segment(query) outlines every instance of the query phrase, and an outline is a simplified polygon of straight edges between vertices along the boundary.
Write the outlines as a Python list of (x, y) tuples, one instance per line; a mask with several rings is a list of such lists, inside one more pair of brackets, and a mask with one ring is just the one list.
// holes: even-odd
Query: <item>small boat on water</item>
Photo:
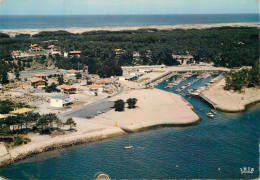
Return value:
[(210, 112), (205, 115), (209, 116), (207, 117), (214, 118), (214, 114)]
[(211, 109), (211, 112), (215, 114), (216, 112), (216, 110), (215, 109)]
[(124, 147), (126, 149), (130, 149), (134, 147), (131, 145), (130, 144), (130, 138), (128, 136), (129, 140), (129, 145)]

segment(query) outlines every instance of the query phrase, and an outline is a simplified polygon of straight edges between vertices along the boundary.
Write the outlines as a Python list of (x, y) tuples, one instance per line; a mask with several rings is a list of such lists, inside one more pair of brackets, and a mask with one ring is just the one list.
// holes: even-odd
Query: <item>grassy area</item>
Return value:
[(164, 73), (166, 71), (151, 71), (154, 73)]
[(141, 79), (140, 82), (143, 82), (149, 80), (151, 78), (143, 78), (145, 79)]

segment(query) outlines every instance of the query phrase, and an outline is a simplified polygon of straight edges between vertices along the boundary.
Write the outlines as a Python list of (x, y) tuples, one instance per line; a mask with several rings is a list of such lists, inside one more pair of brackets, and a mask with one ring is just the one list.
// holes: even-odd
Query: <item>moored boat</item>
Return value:
[(209, 116), (207, 117), (214, 118), (214, 114), (210, 112), (205, 115)]

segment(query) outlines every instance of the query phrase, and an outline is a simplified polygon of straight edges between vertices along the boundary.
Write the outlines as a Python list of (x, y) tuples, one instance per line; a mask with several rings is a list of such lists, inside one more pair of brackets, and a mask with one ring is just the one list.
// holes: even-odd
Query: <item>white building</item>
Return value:
[(97, 94), (103, 93), (102, 92), (103, 90), (102, 86), (95, 84), (91, 84), (93, 85), (87, 85), (87, 87), (88, 87), (90, 92), (92, 92), (92, 94), (98, 93)]
[(50, 100), (50, 106), (53, 107), (62, 107), (66, 105), (70, 102), (69, 99), (69, 95), (54, 95), (56, 96), (52, 96)]

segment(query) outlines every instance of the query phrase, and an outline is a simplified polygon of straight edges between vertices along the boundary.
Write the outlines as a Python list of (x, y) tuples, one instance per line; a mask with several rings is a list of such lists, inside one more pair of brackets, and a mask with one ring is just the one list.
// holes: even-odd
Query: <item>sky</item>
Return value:
[(247, 13), (259, 13), (259, 4), (260, 0), (0, 0), (0, 15), (111, 15), (138, 14), (224, 14)]

